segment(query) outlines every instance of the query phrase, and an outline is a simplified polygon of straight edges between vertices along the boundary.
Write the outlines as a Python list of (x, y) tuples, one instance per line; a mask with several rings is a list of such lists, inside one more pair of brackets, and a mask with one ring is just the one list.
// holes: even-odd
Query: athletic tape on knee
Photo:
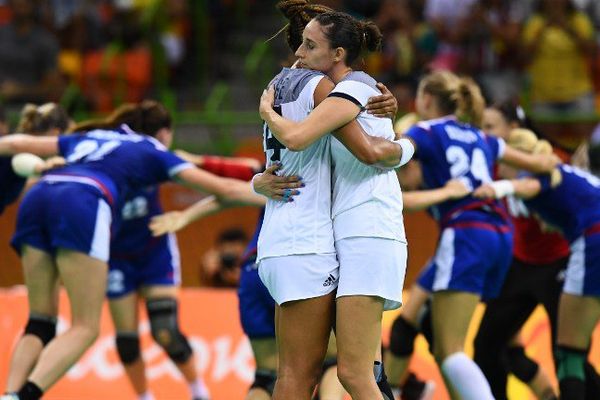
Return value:
[(265, 390), (270, 396), (272, 396), (275, 384), (277, 378), (276, 371), (263, 369), (257, 369), (255, 373), (255, 378), (254, 382), (250, 386), (251, 389), (258, 388)]
[(125, 365), (131, 364), (138, 360), (140, 356), (140, 341), (137, 332), (118, 332), (116, 336), (116, 344), (117, 352), (122, 363)]
[(565, 346), (561, 346), (557, 346), (555, 357), (557, 364), (557, 377), (559, 381), (566, 378), (574, 378), (580, 380), (585, 381), (585, 370), (584, 366), (586, 361), (587, 356), (586, 351)]
[(56, 333), (56, 318), (48, 316), (32, 314), (29, 317), (27, 324), (25, 328), (24, 334), (27, 335), (27, 334), (37, 336), (42, 342), (44, 346), (55, 337)]
[(538, 364), (527, 356), (522, 346), (510, 346), (506, 352), (508, 365), (510, 372), (523, 382), (528, 383), (533, 380), (537, 373), (539, 368)]
[(391, 329), (389, 349), (394, 356), (401, 357), (406, 357), (412, 355), (414, 348), (414, 341), (418, 333), (418, 330), (410, 324), (400, 315), (394, 322)]
[(150, 321), (152, 336), (174, 362), (179, 363), (185, 363), (191, 356), (193, 352), (191, 347), (187, 339), (179, 330), (178, 322), (177, 301), (172, 298), (161, 298), (159, 299), (151, 299), (146, 302), (147, 309)]

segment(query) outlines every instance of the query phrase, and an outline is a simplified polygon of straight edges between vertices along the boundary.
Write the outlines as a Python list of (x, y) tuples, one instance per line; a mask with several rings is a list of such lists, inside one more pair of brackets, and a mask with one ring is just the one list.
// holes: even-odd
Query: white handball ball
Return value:
[(35, 169), (36, 167), (44, 164), (44, 160), (36, 155), (29, 153), (19, 153), (12, 157), (11, 163), (14, 172), (18, 175), (22, 177), (30, 177), (35, 174)]

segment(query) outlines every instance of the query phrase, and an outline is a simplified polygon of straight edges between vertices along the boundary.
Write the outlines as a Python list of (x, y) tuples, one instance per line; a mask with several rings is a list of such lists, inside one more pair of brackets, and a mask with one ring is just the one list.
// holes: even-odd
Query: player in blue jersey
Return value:
[[(512, 243), (512, 235), (506, 214), (501, 204), (496, 201), (482, 201), (469, 196), (464, 198), (445, 202), (431, 208), (431, 213), (438, 222), (441, 232), (436, 254), (419, 280), (419, 285), (433, 294), (432, 305), (434, 352), (453, 398), (472, 399), (489, 399), (493, 398), (487, 381), (477, 366), (463, 351), (466, 334), (473, 312), (480, 298), (491, 298), (497, 296), (509, 266)], [(460, 178), (474, 188), (491, 180), (493, 164), (500, 160), (539, 172), (551, 170), (557, 162), (552, 157), (530, 156), (506, 146), (504, 141), (487, 136), (474, 126), (460, 122), (458, 118), (468, 118), (478, 126), (484, 104), (479, 88), (469, 80), (461, 79), (448, 72), (433, 72), (420, 82), (417, 98), (417, 111), (426, 121), (418, 123), (405, 134), (416, 143), (415, 163), (419, 162), (422, 172), (422, 186), (426, 188), (442, 187), (449, 179)], [(413, 169), (409, 168), (400, 173), (401, 182), (419, 182), (411, 174)]]
[[(38, 136), (57, 136), (59, 132), (64, 132), (67, 128), (70, 120), (62, 107), (54, 103), (47, 103), (40, 106), (29, 104), (25, 105), (21, 113), (17, 131)], [(0, 157), (0, 184), (2, 188), (0, 191), (0, 215), (4, 211), (5, 207), (14, 202), (19, 196), (25, 186), (26, 177), (18, 176), (14, 171), (11, 165), (12, 157), (8, 156)]]
[[(19, 367), (27, 381), (15, 396), (21, 399), (37, 399), (67, 371), (93, 342), (98, 334), (101, 307), (105, 291), (111, 229), (119, 229), (112, 222), (117, 210), (121, 209), (130, 192), (174, 178), (198, 190), (216, 194), (227, 202), (250, 204), (262, 204), (264, 200), (250, 191), (247, 182), (221, 178), (196, 168), (168, 151), (161, 142), (166, 142), (170, 136), (169, 130), (159, 130), (155, 137), (135, 133), (125, 128), (114, 130), (94, 130), (85, 134), (65, 136), (57, 138), (40, 138), (27, 135), (13, 135), (0, 139), (0, 154), (5, 155), (28, 152), (43, 156), (61, 155), (67, 160), (67, 166), (47, 173), (25, 197), (20, 207), (15, 235), (12, 244), (21, 255), (28, 292), (31, 313), (52, 316), (57, 312), (53, 309), (55, 281), (60, 278), (65, 286), (71, 303), (72, 326), (63, 334), (54, 338), (55, 327), (51, 321), (29, 320), (26, 334), (37, 336), (44, 346), (43, 351), (31, 354), (31, 358), (21, 360)], [(301, 185), (297, 180), (287, 188)]]
[[(144, 298), (149, 318), (152, 336), (174, 362), (188, 384), (193, 399), (209, 399), (208, 390), (197, 372), (194, 353), (186, 337), (181, 331), (178, 324), (178, 304), (177, 297), (180, 279), (179, 253), (175, 236), (169, 235), (158, 238), (153, 238), (147, 225), (152, 217), (162, 213), (158, 186), (149, 186), (130, 193), (117, 216), (120, 221), (111, 239), (111, 244), (107, 288), (110, 311), (116, 331), (116, 350), (139, 400), (149, 400), (154, 398), (148, 388), (144, 362), (142, 358), (138, 330), (138, 300)], [(132, 130), (154, 136), (161, 130), (172, 131), (170, 113), (162, 104), (150, 100), (146, 100), (138, 104), (126, 104), (118, 108), (105, 120), (83, 124), (73, 129), (78, 132), (100, 129), (118, 128), (124, 124)], [(171, 144), (172, 132), (164, 136), (163, 144), (168, 148)]]
[[(70, 122), (67, 114), (62, 107), (54, 103), (47, 103), (41, 106), (30, 104), (25, 105), (21, 113), (17, 129), (22, 132), (34, 135), (55, 136), (66, 130)], [(26, 378), (25, 372), (19, 370), (19, 364), (28, 358), (28, 353), (32, 350), (38, 354), (43, 346), (38, 337), (32, 336), (26, 332), (13, 354), (7, 378), (7, 391), (17, 390), (21, 387)], [(26, 181), (26, 177), (17, 176), (11, 168), (10, 158), (7, 157), (7, 167), (4, 171), (6, 175), (13, 177), (10, 181), (17, 184), (10, 188), (3, 187), (2, 193), (6, 195), (11, 193), (14, 199), (18, 197)], [(58, 304), (55, 299), (49, 307), (53, 310), (53, 314), (47, 315), (38, 314), (34, 312), (30, 313), (30, 320), (39, 320), (42, 324), (46, 322), (55, 323)], [(51, 159), (40, 165), (44, 169), (50, 167)], [(5, 160), (4, 156), (0, 160)], [(6, 181), (1, 180), (2, 184)]]
[[(475, 196), (486, 199), (493, 198), (501, 198), (510, 194), (523, 198), (527, 207), (551, 228), (558, 229), (570, 243), (571, 255), (566, 272), (565, 281), (559, 307), (556, 358), (561, 399), (586, 399), (586, 376), (585, 365), (593, 331), (600, 317), (600, 178), (573, 166), (562, 164), (550, 174), (497, 181), (483, 186), (474, 191)], [(532, 142), (531, 151), (551, 151), (551, 147)], [(592, 172), (599, 173), (597, 159), (592, 163)], [(598, 148), (591, 146), (589, 152), (598, 154)]]

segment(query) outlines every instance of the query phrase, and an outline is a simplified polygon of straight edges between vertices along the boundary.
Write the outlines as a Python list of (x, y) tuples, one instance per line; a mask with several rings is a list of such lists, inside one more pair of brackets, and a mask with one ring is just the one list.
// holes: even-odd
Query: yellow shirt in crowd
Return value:
[[(534, 102), (569, 102), (580, 96), (592, 91), (592, 82), (589, 68), (585, 56), (581, 54), (574, 39), (561, 28), (554, 26), (546, 26), (548, 20), (540, 15), (533, 15), (524, 27), (523, 38), (526, 44), (532, 43), (544, 28), (536, 54), (532, 55), (533, 59), (528, 68), (531, 81), (531, 97)], [(569, 19), (569, 25), (581, 38), (594, 39), (594, 29), (590, 20), (584, 13), (576, 12)]]

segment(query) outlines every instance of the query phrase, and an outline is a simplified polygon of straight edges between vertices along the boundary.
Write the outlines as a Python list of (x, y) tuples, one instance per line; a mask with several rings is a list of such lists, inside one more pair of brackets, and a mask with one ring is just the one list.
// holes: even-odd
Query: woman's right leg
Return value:
[(479, 301), (479, 294), (446, 290), (433, 293), (432, 309), (434, 345), (435, 357), (445, 380), (452, 398), (466, 400), (493, 400), (494, 398), (487, 380), (475, 362), (464, 353), (464, 348), (466, 336), (475, 308)]
[(336, 334), (338, 350), (338, 376), (342, 384), (354, 400), (366, 400), (383, 399), (383, 396), (377, 385), (373, 372), (373, 365), (381, 337), (381, 319), (385, 301), (380, 297), (360, 295), (348, 295), (337, 298), (336, 313)]
[(111, 315), (116, 331), (116, 344), (117, 352), (127, 375), (138, 397), (145, 395), (148, 391), (148, 383), (145, 374), (145, 366), (141, 354), (138, 329), (138, 298), (137, 293), (133, 292), (121, 297), (109, 300), (109, 306)]
[(72, 324), (67, 331), (54, 339), (44, 348), (37, 363), (28, 380), (45, 391), (58, 381), (98, 337), (102, 304), (105, 296), (107, 269), (107, 263), (82, 253), (59, 248), (55, 261), (57, 265), (60, 277), (66, 289), (71, 308)]
[(278, 375), (273, 395), (273, 400), (310, 400), (321, 373), (335, 311), (335, 291), (323, 296), (302, 300), (287, 302), (278, 307), (276, 316), (276, 329), (279, 358)]
[(7, 392), (16, 392), (23, 386), (27, 379), (45, 345), (55, 336), (56, 326), (56, 318), (58, 311), (58, 298), (59, 288), (58, 273), (52, 256), (45, 252), (29, 246), (23, 246), (22, 253), (22, 260), (24, 276), (28, 291), (28, 301), (30, 313), (28, 324), (13, 353), (7, 379)]
[(566, 400), (585, 398), (585, 363), (592, 333), (600, 317), (600, 297), (581, 296), (563, 293), (560, 302), (558, 317), (558, 330), (556, 358), (557, 366), (557, 375), (560, 387), (561, 399)]

